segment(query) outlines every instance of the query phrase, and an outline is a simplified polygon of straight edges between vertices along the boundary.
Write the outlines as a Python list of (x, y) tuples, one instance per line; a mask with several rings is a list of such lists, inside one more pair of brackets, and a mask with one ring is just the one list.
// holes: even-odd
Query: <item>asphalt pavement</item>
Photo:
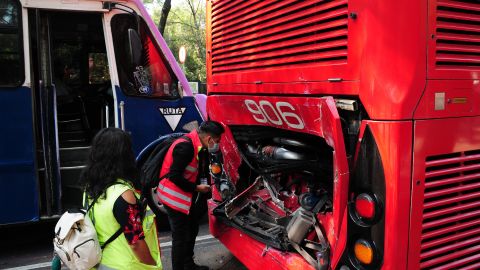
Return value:
[[(0, 227), (0, 269), (19, 270), (50, 269), (50, 262), (52, 258), (53, 250), (52, 241), (55, 221), (42, 221), (44, 222), (24, 225), (17, 225), (13, 227)], [(195, 248), (195, 261), (199, 264), (207, 266), (211, 269), (226, 270), (242, 270), (246, 269), (220, 242), (209, 234), (208, 223), (205, 218), (201, 225)], [(163, 270), (171, 270), (171, 264), (170, 260), (171, 250), (171, 242), (170, 231), (164, 230), (159, 233), (159, 237), (161, 245)]]

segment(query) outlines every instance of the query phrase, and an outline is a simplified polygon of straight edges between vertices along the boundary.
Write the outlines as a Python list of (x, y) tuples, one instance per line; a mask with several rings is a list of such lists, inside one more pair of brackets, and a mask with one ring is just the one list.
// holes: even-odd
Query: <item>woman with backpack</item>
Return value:
[(97, 232), (98, 239), (101, 245), (108, 243), (102, 251), (102, 259), (96, 269), (162, 269), (159, 246), (154, 216), (151, 211), (144, 211), (139, 200), (140, 196), (133, 187), (132, 183), (137, 177), (136, 165), (130, 137), (126, 132), (116, 128), (107, 128), (100, 131), (93, 140), (92, 146), (87, 165), (81, 177), (81, 181), (85, 184), (85, 196), (88, 203), (93, 204), (89, 214)]

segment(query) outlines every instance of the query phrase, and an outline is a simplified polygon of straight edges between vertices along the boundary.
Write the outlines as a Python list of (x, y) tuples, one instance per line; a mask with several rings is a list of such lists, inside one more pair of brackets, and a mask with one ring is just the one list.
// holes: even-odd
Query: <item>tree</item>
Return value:
[[(178, 62), (178, 50), (182, 45), (186, 47), (187, 51), (187, 58), (184, 67), (184, 73), (189, 81), (199, 81), (204, 82), (206, 79), (206, 60), (205, 37), (205, 18), (206, 0), (175, 0), (173, 5), (168, 13), (163, 35), (169, 47), (174, 54)], [(165, 6), (166, 0), (161, 1), (157, 0), (144, 0), (144, 2), (149, 8), (154, 22), (160, 22), (163, 15), (163, 10)]]
[(167, 21), (167, 20), (171, 7), (171, 0), (165, 0), (165, 2), (163, 4), (161, 15), (158, 25), (158, 28), (161, 34), (162, 34), (163, 36)]
[(182, 0), (182, 4), (173, 8), (170, 12), (171, 17), (167, 23), (165, 34), (164, 36), (172, 51), (177, 52), (179, 47), (183, 45), (187, 50), (187, 57), (184, 71), (187, 77), (191, 81), (200, 81), (204, 82), (206, 79), (206, 74), (205, 23), (205, 11), (206, 5), (205, 0)]

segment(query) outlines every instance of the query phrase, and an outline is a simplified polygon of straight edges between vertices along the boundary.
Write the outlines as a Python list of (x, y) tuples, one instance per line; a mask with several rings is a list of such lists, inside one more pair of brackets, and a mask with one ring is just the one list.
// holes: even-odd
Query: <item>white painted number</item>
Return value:
[(254, 100), (245, 100), (245, 104), (248, 110), (252, 113), (252, 117), (259, 123), (270, 123), (279, 126), (283, 125), (283, 123), (287, 124), (290, 127), (296, 129), (304, 129), (304, 124), (301, 118), (294, 112), (295, 110), (294, 106), (287, 102), (277, 102), (274, 107), (270, 102), (265, 100), (262, 100), (257, 104)]
[[(276, 105), (277, 110), (279, 111), (282, 118), (287, 124), (289, 126), (296, 129), (302, 129), (304, 128), (304, 124), (300, 117), (296, 114), (292, 112), (286, 112), (282, 110), (282, 107), (286, 107), (292, 110), (293, 111), (295, 111), (295, 109), (290, 103), (284, 102), (277, 102)], [(287, 118), (288, 117), (295, 119), (295, 123), (290, 122)]]
[(267, 123), (268, 121), (264, 114), (261, 110), (259, 106), (252, 100), (245, 100), (245, 105), (246, 105), (248, 110), (253, 114), (253, 118), (258, 122), (261, 123)]
[[(280, 117), (275, 109), (270, 102), (263, 100), (259, 102), (259, 104), (261, 109), (264, 114), (269, 121), (270, 122), (276, 125), (282, 125), (282, 121)], [(270, 116), (272, 114), (269, 112), (273, 112), (273, 113), (275, 116), (273, 120)]]

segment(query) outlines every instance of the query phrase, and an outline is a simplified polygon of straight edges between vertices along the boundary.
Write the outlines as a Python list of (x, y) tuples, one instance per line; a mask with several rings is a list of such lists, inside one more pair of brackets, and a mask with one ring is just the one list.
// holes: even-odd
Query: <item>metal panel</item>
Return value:
[(412, 159), (411, 155), (413, 126), (412, 121), (365, 121), (368, 126), (371, 130), (378, 148), (384, 170), (385, 180), (385, 203), (384, 207), (385, 223), (385, 228), (382, 269), (416, 269), (414, 268), (407, 268), (407, 262), (409, 234), (408, 221), (410, 213), (409, 209), (411, 194), (411, 169)]
[[(184, 129), (185, 125), (196, 120), (199, 125), (203, 120), (195, 104), (194, 97), (187, 96), (181, 99), (175, 100), (169, 100), (129, 96), (125, 96), (118, 85), (115, 89), (119, 102), (124, 102), (124, 116), (125, 130), (131, 134), (134, 152), (137, 154), (146, 146), (154, 140), (158, 138), (162, 135), (180, 131), (187, 132), (188, 130)], [(167, 109), (172, 108), (176, 109), (180, 117), (173, 131), (167, 120), (168, 115), (165, 117), (160, 109)]]
[(34, 145), (33, 125), (32, 98), (31, 89), (22, 87), (23, 88), (0, 88), (0, 122), (2, 126), (2, 133), (0, 141), (0, 184), (2, 192), (2, 196), (0, 196), (0, 224), (16, 223), (29, 221), (38, 220), (39, 216), (38, 195), (38, 189), (34, 163), (35, 158)]
[(480, 72), (480, 2), (475, 0), (439, 0), (435, 1), (430, 1), (430, 5), (429, 9), (431, 14), (429, 24), (430, 37), (429, 46), (429, 72), (428, 76), (431, 78), (449, 78), (478, 79)]
[(480, 140), (477, 129), (480, 125), (480, 117), (466, 117), (446, 119), (417, 121), (415, 125), (414, 167), (412, 193), (412, 208), (410, 228), (409, 261), (409, 269), (478, 269), (480, 258), (477, 254), (480, 250)]
[[(480, 198), (479, 194), (480, 186), (480, 151), (475, 152), (458, 152), (445, 157), (445, 155), (427, 157), (426, 165), (423, 219), (422, 226), (422, 232), (430, 232), (429, 236), (422, 235), (420, 259), (422, 270), (439, 265), (444, 268), (443, 263), (462, 258), (470, 257), (480, 250), (480, 229), (476, 227), (468, 227), (463, 230), (450, 231), (446, 233), (439, 233), (434, 236), (430, 233), (438, 230), (442, 230), (451, 226), (455, 226), (471, 219), (478, 219), (480, 215)], [(463, 266), (471, 261), (467, 260), (462, 265), (457, 262), (456, 266)], [(456, 181), (451, 181), (452, 177)], [(479, 261), (474, 260), (477, 264)]]
[(425, 91), (419, 102), (414, 115), (416, 119), (437, 118), (473, 116), (480, 115), (480, 106), (477, 105), (480, 103), (480, 80), (461, 80), (444, 79), (440, 80), (428, 80)]
[[(211, 61), (210, 71), (212, 76), (219, 74), (232, 75), (239, 71), (268, 71), (272, 69), (284, 68), (292, 70), (309, 63), (315, 66), (330, 64), (341, 65), (347, 64), (348, 24), (348, 9), (347, 0), (337, 1), (243, 1), (236, 4), (229, 3), (221, 4), (221, 1), (212, 1), (210, 22), (211, 28), (209, 32)], [(292, 81), (297, 79), (292, 77)]]
[(323, 1), (242, 1), (208, 0), (207, 5), (207, 77), (209, 94), (247, 94), (265, 93), (276, 95), (348, 95), (358, 97), (361, 101), (371, 119), (383, 119), (394, 120), (411, 118), (425, 87), (427, 68), (427, 15), (428, 1), (409, 0), (403, 1), (363, 1), (359, 0)]

